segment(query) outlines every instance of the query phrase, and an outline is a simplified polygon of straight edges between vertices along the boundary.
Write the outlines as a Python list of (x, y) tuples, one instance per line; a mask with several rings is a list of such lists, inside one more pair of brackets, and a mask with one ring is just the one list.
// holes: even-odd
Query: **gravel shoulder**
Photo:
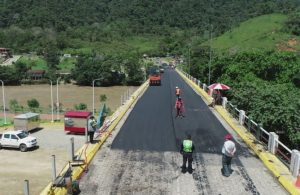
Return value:
[(29, 180), (29, 184), (30, 194), (39, 194), (48, 184), (52, 179), (52, 155), (55, 155), (56, 159), (56, 163), (57, 175), (64, 166), (65, 166), (70, 158), (70, 138), (74, 136), (75, 150), (79, 149), (85, 142), (85, 135), (80, 135), (66, 134), (64, 131), (64, 127), (62, 123), (60, 124), (41, 124), (41, 130), (30, 133), (37, 138), (38, 144), (38, 148), (25, 152), (21, 152), (15, 149), (1, 149), (0, 152), (1, 161), (0, 172), (0, 187), (1, 191), (0, 194), (11, 195), (16, 195), (23, 194), (23, 187), (25, 179)]

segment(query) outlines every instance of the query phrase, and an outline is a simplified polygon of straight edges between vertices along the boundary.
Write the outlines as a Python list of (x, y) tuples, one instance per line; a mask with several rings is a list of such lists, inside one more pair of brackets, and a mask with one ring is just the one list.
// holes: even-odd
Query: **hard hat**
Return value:
[(178, 87), (179, 86), (176, 86), (176, 90)]
[(187, 139), (191, 139), (191, 135), (189, 134), (187, 134)]
[(233, 138), (231, 134), (227, 134), (226, 136), (225, 134), (225, 140), (231, 140)]

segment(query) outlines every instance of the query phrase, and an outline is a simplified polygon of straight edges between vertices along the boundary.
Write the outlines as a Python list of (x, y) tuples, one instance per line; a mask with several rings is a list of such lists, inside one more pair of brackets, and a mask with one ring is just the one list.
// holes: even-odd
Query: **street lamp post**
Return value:
[(95, 95), (94, 89), (94, 85), (95, 81), (99, 80), (101, 79), (95, 79), (92, 81), (93, 95), (93, 103), (92, 107), (93, 111), (93, 117), (95, 113), (94, 112), (94, 105), (95, 107), (94, 103), (95, 105), (94, 100), (95, 102), (94, 97), (94, 93)]
[(5, 101), (4, 86), (4, 82), (1, 80), (0, 80), (2, 84), (2, 92), (3, 104), (4, 118), (4, 124), (7, 124), (6, 118), (6, 114)]
[(51, 122), (54, 122), (54, 118), (53, 107), (53, 87), (52, 80), (49, 80), (51, 85), (51, 89), (50, 87), (51, 91), (51, 110), (52, 118)]
[(56, 82), (57, 84), (57, 122), (59, 119), (59, 99), (58, 90), (58, 86), (60, 78), (58, 78)]
[(213, 25), (211, 25), (210, 38), (210, 53), (209, 58), (210, 56), (209, 65), (209, 73), (208, 78), (209, 76), (208, 81), (208, 87), (210, 85), (211, 77), (211, 67), (212, 53), (212, 35)]
[(190, 64), (190, 46), (189, 44), (188, 50), (188, 54), (189, 60), (188, 58), (189, 71), (189, 76), (190, 74), (191, 69)]

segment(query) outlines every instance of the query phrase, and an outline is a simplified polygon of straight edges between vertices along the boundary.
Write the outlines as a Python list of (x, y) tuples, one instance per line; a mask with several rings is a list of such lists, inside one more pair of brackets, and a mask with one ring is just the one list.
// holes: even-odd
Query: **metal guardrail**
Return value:
[[(269, 141), (270, 133), (266, 130), (259, 124), (255, 122), (249, 117), (245, 115), (243, 121), (243, 125), (251, 134), (255, 136), (256, 140), (261, 144), (262, 144), (265, 149), (268, 150)], [(292, 155), (292, 150), (290, 149), (281, 142), (279, 140), (275, 140), (276, 149), (275, 154), (276, 157), (284, 164), (288, 167), (290, 167)], [(226, 106), (225, 104), (225, 109), (231, 114), (233, 118), (239, 121), (241, 116), (241, 110), (240, 110), (230, 102), (227, 102)], [(205, 83), (201, 83), (201, 81), (193, 78), (189, 75), (186, 73), (182, 71), (185, 76), (194, 82), (202, 89), (207, 93), (209, 93), (209, 89)]]

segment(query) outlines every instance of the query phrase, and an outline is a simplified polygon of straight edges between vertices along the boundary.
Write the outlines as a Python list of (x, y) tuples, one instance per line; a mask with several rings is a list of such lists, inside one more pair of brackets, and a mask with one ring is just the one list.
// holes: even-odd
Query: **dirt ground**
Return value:
[[(5, 104), (8, 109), (9, 107), (9, 103), (11, 99), (16, 99), (18, 103), (24, 107), (27, 107), (27, 101), (34, 98), (38, 100), (41, 108), (45, 108), (51, 111), (51, 89), (50, 85), (33, 85), (11, 86), (5, 86)], [(73, 109), (75, 104), (84, 103), (88, 106), (88, 110), (92, 110), (93, 98), (93, 87), (83, 87), (70, 84), (60, 84), (58, 87), (58, 99), (62, 106), (64, 110), (68, 110)], [(122, 86), (114, 86), (112, 87), (94, 87), (95, 95), (95, 109), (99, 110), (101, 105), (100, 100), (100, 95), (105, 94), (107, 98), (106, 103), (108, 107), (112, 110), (116, 110), (120, 106), (121, 102), (121, 96), (127, 93), (132, 94), (138, 87)], [(52, 90), (53, 102), (57, 102), (57, 86), (53, 84)]]
[[(67, 163), (70, 158), (70, 138), (74, 136), (75, 150), (81, 147), (85, 142), (85, 136), (81, 135), (65, 134), (63, 123), (55, 123), (53, 124), (41, 123), (42, 130), (36, 132), (32, 132), (32, 136), (37, 138), (39, 147), (30, 151), (23, 153), (15, 149), (4, 149), (0, 150), (1, 163), (0, 170), (0, 195), (14, 195), (23, 194), (24, 182), (25, 179), (29, 180), (30, 190), (30, 194), (39, 194), (52, 179), (52, 155), (56, 156), (57, 175)], [(50, 85), (26, 85), (22, 86), (5, 86), (5, 99), (7, 108), (11, 99), (16, 99), (21, 106), (27, 106), (27, 100), (34, 98), (38, 100), (42, 108), (50, 108), (51, 103), (50, 89)], [(59, 101), (62, 102), (64, 110), (73, 109), (75, 104), (83, 103), (87, 104), (89, 110), (92, 110), (92, 87), (82, 87), (66, 84), (68, 85), (61, 84), (58, 89), (59, 91)], [(106, 105), (114, 111), (121, 105), (121, 95), (132, 94), (138, 87), (116, 86), (114, 87), (95, 87), (95, 108), (100, 107), (100, 95), (105, 94), (107, 97)], [(13, 129), (13, 127), (0, 127), (0, 132)], [(56, 86), (53, 86), (53, 100), (56, 101)], [(12, 117), (14, 114), (7, 113), (7, 117)], [(1, 111), (0, 116), (4, 116)], [(52, 118), (49, 114), (48, 119)]]
[(16, 195), (23, 194), (24, 184), (25, 179), (29, 180), (29, 186), (30, 194), (35, 195), (40, 193), (52, 180), (52, 155), (55, 155), (57, 175), (70, 159), (70, 138), (74, 136), (75, 151), (85, 143), (85, 136), (83, 135), (66, 134), (63, 129), (63, 124), (56, 124), (51, 125), (43, 124), (41, 125), (42, 129), (36, 132), (32, 132), (31, 135), (37, 138), (39, 147), (35, 149), (25, 152), (21, 152), (16, 149), (1, 149), (0, 152), (1, 161), (0, 172), (0, 195)]

